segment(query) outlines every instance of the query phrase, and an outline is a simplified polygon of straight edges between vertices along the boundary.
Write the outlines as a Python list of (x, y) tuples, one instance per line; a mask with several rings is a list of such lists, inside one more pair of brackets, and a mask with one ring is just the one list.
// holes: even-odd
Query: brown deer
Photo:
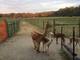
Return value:
[(56, 39), (56, 44), (58, 44), (58, 38), (61, 38), (63, 42), (65, 42), (65, 38), (64, 40), (65, 34), (61, 33), (55, 33), (54, 36)]
[[(74, 41), (76, 45), (79, 45), (80, 47), (80, 38), (76, 37)], [(71, 36), (69, 39), (69, 44), (73, 43), (73, 38)]]
[(44, 33), (42, 34), (38, 32), (34, 31), (31, 33), (32, 38), (34, 45), (35, 50), (38, 52), (40, 52), (39, 47), (40, 49), (40, 43), (42, 42), (43, 43), (43, 47), (44, 49), (44, 45), (47, 43), (49, 44), (47, 44), (48, 48), (50, 44), (48, 42), (49, 42), (49, 38), (48, 40), (46, 37), (49, 32), (49, 28), (52, 26), (47, 22)]

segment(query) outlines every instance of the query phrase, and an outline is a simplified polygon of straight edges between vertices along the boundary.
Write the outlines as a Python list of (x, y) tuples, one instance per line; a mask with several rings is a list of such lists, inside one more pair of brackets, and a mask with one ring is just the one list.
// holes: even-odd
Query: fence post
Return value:
[(80, 19), (79, 21), (79, 38), (80, 36)]
[(53, 32), (55, 36), (55, 25), (56, 27), (55, 22), (55, 18), (53, 21)]
[(75, 60), (75, 27), (73, 27), (73, 60)]
[[(62, 50), (63, 47), (63, 41), (61, 36), (61, 48)], [(63, 27), (61, 25), (61, 35), (63, 34)]]
[(43, 21), (43, 31), (44, 29), (44, 19)]

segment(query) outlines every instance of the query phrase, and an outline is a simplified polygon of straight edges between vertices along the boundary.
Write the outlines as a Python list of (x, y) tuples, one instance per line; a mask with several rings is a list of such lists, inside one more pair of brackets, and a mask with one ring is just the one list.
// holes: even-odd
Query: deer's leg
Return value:
[(77, 46), (78, 44), (78, 47), (80, 47), (80, 43), (78, 42)]
[(78, 44), (77, 41), (75, 41), (76, 45)]
[(40, 41), (39, 44), (38, 49), (40, 53)]
[(47, 50), (49, 53), (49, 46), (51, 45), (47, 45)]
[(43, 42), (43, 53), (45, 50), (45, 44)]
[(56, 44), (58, 44), (58, 37), (56, 37)]
[(65, 38), (64, 37), (60, 38), (62, 39), (63, 43), (65, 43)]
[(39, 54), (40, 50), (39, 52), (40, 44), (41, 43), (37, 42), (36, 49), (36, 50)]
[(46, 48), (46, 43), (43, 43), (43, 54), (45, 52)]
[(47, 52), (47, 43), (45, 43), (44, 46), (44, 52)]
[(78, 43), (78, 44), (80, 48), (80, 39)]
[(65, 43), (65, 38), (63, 38), (63, 42)]
[(68, 40), (70, 41), (69, 43), (71, 46), (72, 40), (72, 39)]
[(79, 48), (80, 46), (80, 41), (79, 43)]
[(80, 44), (79, 43), (78, 39), (77, 41), (76, 39), (76, 45)]
[(34, 48), (36, 51), (36, 41), (33, 40)]

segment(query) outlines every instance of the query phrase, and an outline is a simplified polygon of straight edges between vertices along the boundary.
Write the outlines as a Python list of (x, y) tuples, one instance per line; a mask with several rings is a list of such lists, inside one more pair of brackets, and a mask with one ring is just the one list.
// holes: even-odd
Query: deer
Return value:
[(55, 39), (56, 37), (56, 44), (58, 44), (58, 38), (61, 38), (63, 42), (65, 42), (65, 38), (64, 40), (65, 34), (61, 33), (55, 33), (54, 36)]
[[(76, 37), (74, 41), (76, 45), (79, 45), (80, 47), (80, 38)], [(69, 44), (71, 45), (73, 42), (73, 38), (71, 36), (69, 39)]]
[(51, 32), (49, 32), (49, 37), (47, 38), (51, 38), (47, 41), (49, 42), (43, 43), (43, 49), (44, 51), (42, 52), (47, 52), (48, 51), (49, 53), (49, 48), (51, 44), (53, 41), (53, 33)]
[(46, 38), (46, 37), (49, 32), (49, 28), (52, 26), (47, 22), (45, 29), (43, 34), (40, 33), (35, 31), (31, 32), (32, 40), (33, 40), (34, 48), (39, 54), (40, 50), (40, 44), (42, 41), (43, 45), (43, 52), (44, 50), (46, 45), (49, 49), (50, 43), (51, 45), (52, 39), (50, 42), (49, 39)]

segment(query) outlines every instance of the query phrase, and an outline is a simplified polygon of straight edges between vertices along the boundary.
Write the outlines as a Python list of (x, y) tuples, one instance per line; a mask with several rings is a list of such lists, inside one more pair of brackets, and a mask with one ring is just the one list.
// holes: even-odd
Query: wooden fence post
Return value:
[(79, 38), (80, 36), (80, 19), (79, 21)]
[(53, 21), (53, 32), (55, 36), (55, 25), (56, 27), (55, 22), (55, 18)]
[[(63, 47), (63, 41), (61, 36), (61, 48), (62, 50)], [(61, 25), (61, 35), (63, 34), (63, 27)]]
[(44, 19), (43, 21), (43, 31), (44, 29)]
[(73, 60), (75, 60), (75, 27), (73, 27)]

